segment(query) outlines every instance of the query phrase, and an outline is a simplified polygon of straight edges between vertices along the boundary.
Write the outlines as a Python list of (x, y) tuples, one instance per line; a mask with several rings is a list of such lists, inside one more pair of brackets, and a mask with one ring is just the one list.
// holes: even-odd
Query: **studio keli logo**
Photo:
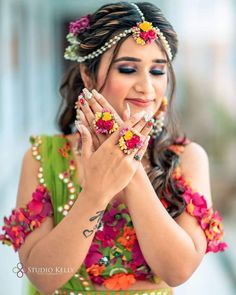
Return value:
[(39, 275), (46, 275), (44, 274), (51, 275), (56, 275), (64, 273), (74, 273), (74, 269), (70, 267), (62, 267), (58, 266), (50, 267), (38, 267), (30, 266), (26, 267), (20, 262), (14, 267), (13, 267), (12, 271), (16, 274), (18, 278), (22, 278), (26, 273), (35, 273)]

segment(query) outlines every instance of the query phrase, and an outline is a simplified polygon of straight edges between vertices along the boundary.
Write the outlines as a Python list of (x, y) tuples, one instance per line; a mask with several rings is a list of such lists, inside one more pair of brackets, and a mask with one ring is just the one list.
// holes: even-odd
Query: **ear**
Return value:
[(80, 64), (80, 71), (81, 77), (83, 81), (85, 87), (89, 89), (92, 89), (93, 87), (92, 79), (91, 79), (87, 68), (84, 64)]

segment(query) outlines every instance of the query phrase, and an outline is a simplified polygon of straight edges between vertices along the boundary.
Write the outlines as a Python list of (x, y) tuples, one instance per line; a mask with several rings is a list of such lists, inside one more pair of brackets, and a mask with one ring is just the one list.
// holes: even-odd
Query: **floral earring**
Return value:
[(165, 113), (167, 109), (168, 103), (168, 101), (166, 97), (163, 97), (162, 102), (160, 107), (152, 119), (153, 127), (150, 133), (149, 134), (151, 137), (151, 141), (153, 142), (157, 136), (161, 133), (164, 125)]

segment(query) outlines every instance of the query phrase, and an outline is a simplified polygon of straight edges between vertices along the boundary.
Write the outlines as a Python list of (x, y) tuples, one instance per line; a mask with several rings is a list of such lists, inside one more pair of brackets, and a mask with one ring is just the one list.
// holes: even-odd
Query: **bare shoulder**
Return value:
[(182, 173), (186, 180), (190, 182), (193, 189), (204, 195), (207, 201), (208, 207), (212, 206), (212, 201), (210, 185), (209, 164), (208, 156), (205, 150), (202, 146), (194, 142), (192, 142), (186, 146), (183, 153), (180, 156), (180, 165)]

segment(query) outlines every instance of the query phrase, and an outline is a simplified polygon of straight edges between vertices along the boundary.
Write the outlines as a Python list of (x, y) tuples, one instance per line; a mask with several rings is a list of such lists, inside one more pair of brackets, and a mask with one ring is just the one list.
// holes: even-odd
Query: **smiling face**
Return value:
[[(115, 59), (114, 59), (104, 87), (101, 92), (103, 95), (116, 110), (119, 115), (121, 116), (129, 103), (131, 114), (145, 110), (145, 111), (155, 113), (159, 108), (167, 88), (167, 61), (165, 55), (155, 42), (150, 43), (143, 46), (136, 43), (130, 35), (122, 44)], [(103, 85), (107, 75), (108, 68), (112, 58), (113, 47), (103, 54), (99, 68), (96, 87), (99, 90)]]

